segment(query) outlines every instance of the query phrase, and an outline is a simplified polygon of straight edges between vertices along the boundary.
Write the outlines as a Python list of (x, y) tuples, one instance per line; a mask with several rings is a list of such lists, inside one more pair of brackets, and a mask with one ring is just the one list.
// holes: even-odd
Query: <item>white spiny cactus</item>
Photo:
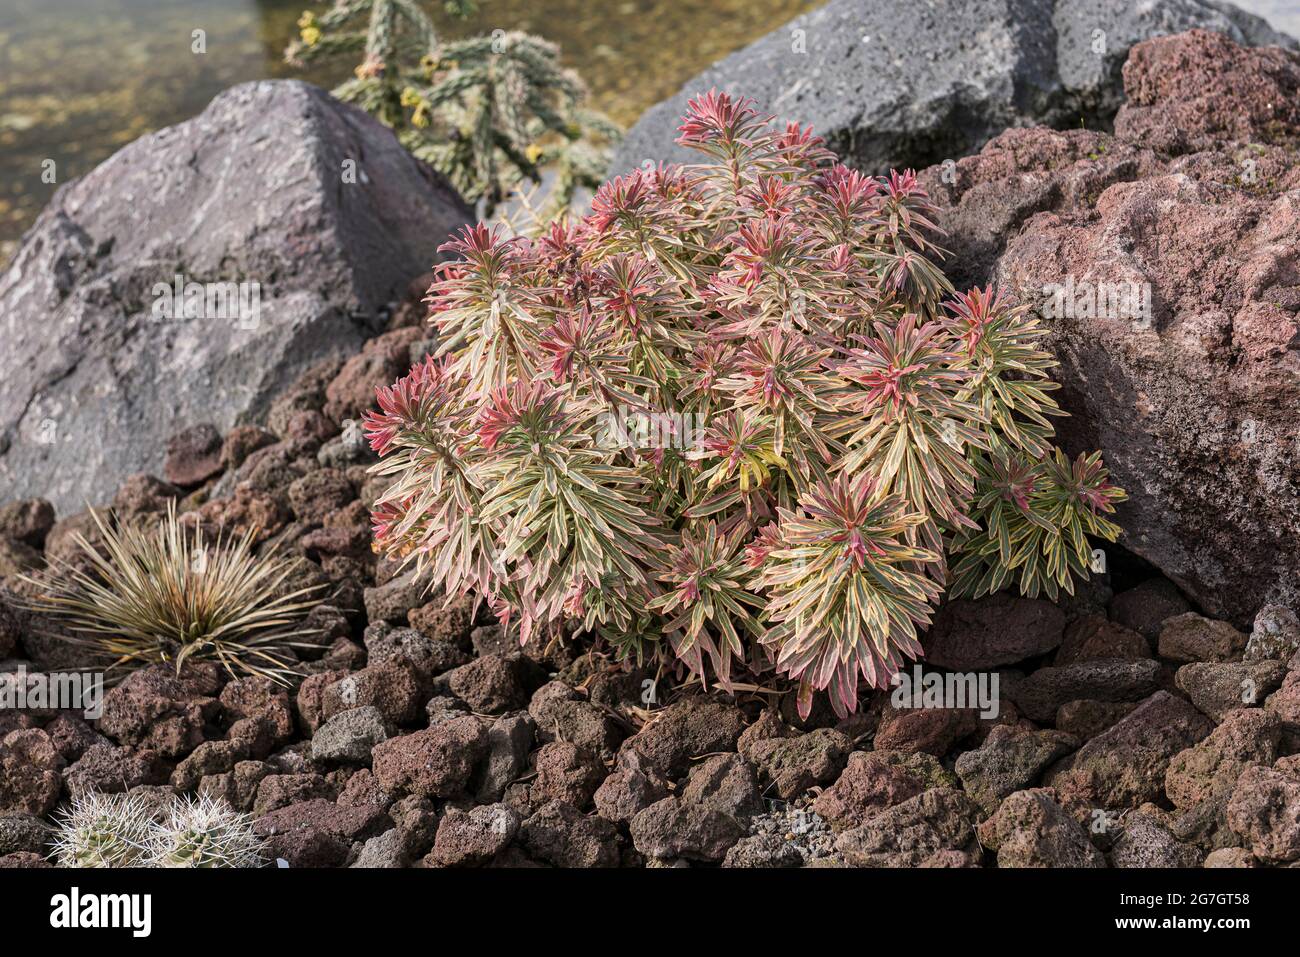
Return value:
[(244, 868), (261, 866), (264, 861), (262, 853), (264, 842), (254, 831), (250, 817), (233, 809), (223, 801), (204, 796), (193, 798), (186, 796), (177, 799), (169, 806), (167, 816), (152, 829), (150, 844), (153, 855), (149, 866), (193, 868)]
[(62, 867), (188, 867), (241, 868), (262, 866), (264, 841), (254, 832), (249, 816), (235, 810), (223, 801), (207, 797), (178, 797), (160, 808), (134, 795), (91, 793), (78, 798), (58, 818), (51, 856)]
[(146, 866), (151, 853), (150, 838), (155, 823), (153, 819), (154, 808), (137, 796), (92, 792), (74, 799), (70, 807), (63, 811), (56, 820), (56, 830), (51, 857), (64, 867), (106, 868)]

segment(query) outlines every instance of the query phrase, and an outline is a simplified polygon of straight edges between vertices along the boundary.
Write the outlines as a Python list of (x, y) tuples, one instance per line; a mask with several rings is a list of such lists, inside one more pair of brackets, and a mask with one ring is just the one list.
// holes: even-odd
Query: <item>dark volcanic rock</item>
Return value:
[(1110, 603), (1109, 610), (1112, 620), (1121, 625), (1136, 631), (1153, 642), (1158, 636), (1164, 621), (1191, 610), (1188, 602), (1171, 582), (1163, 578), (1153, 578), (1115, 596)]
[(1242, 659), (1248, 662), (1267, 660), (1287, 661), (1300, 650), (1300, 618), (1290, 609), (1275, 605), (1268, 605), (1259, 611), (1254, 620), (1251, 635)]
[(393, 824), (381, 808), (369, 807), (342, 807), (326, 800), (308, 800), (288, 805), (259, 818), (254, 823), (254, 830), (261, 836), (268, 839), (273, 856), (285, 859), (292, 867), (338, 866), (342, 864), (351, 842), (374, 837)]
[(1096, 614), (1090, 614), (1077, 619), (1066, 630), (1061, 646), (1054, 659), (1054, 664), (1058, 666), (1089, 660), (1112, 658), (1129, 659), (1151, 658), (1151, 648), (1145, 637), (1138, 632)]
[(1222, 847), (1226, 841), (1226, 805), (1243, 771), (1255, 765), (1271, 766), (1279, 755), (1283, 732), (1282, 725), (1275, 715), (1258, 708), (1242, 708), (1228, 713), (1221, 724), (1205, 739), (1173, 756), (1165, 776), (1165, 791), (1169, 800), (1180, 813), (1174, 822), (1174, 830), (1181, 839), (1194, 841), (1208, 848)]
[(47, 535), (55, 523), (55, 512), (51, 503), (44, 499), (36, 498), (11, 502), (0, 505), (0, 536), (23, 543), (35, 548), (41, 548), (44, 544)]
[(175, 759), (184, 756), (205, 740), (204, 725), (216, 715), (220, 704), (215, 697), (220, 688), (219, 670), (215, 667), (190, 666), (186, 675), (178, 676), (172, 665), (153, 665), (133, 672), (105, 694), (98, 729), (121, 744), (154, 749), (165, 756)]
[[(265, 412), (274, 394), (321, 357), (355, 352), (366, 338), (382, 330), (386, 305), (400, 298), (408, 281), (428, 268), (438, 242), (472, 215), (440, 177), (410, 156), (380, 123), (312, 86), (296, 81), (261, 81), (228, 89), (195, 119), (139, 138), (85, 176), (62, 187), (28, 233), (0, 281), (0, 313), (8, 322), (0, 374), (0, 483), (12, 497), (41, 493), (62, 510), (105, 499), (130, 471), (162, 471), (165, 448), (159, 440), (180, 426), (211, 421), (220, 431)], [(226, 284), (227, 308), (214, 297), (192, 316), (165, 319), (166, 298), (178, 279), (181, 283)], [(355, 182), (345, 182), (345, 171), (355, 168)]]
[(542, 742), (557, 740), (567, 741), (607, 760), (613, 757), (623, 737), (623, 732), (615, 721), (601, 709), (585, 700), (581, 700), (573, 689), (561, 681), (556, 680), (548, 683), (536, 692), (529, 703), (528, 712), (535, 723), (537, 739)]
[(1084, 116), (1090, 129), (1113, 114), (1120, 101), (1119, 69), (1134, 42), (1199, 27), (1221, 31), (1239, 42), (1255, 44), (1295, 43), (1260, 20), (1230, 6), (1194, 0), (1158, 0), (1137, 5), (1123, 0), (968, 0), (958, 3), (918, 4), (901, 1), (836, 0), (796, 19), (691, 78), (677, 95), (654, 106), (630, 129), (610, 168), (617, 175), (651, 160), (696, 162), (694, 153), (673, 143), (687, 99), (714, 88), (749, 97), (786, 120), (810, 123), (851, 166), (875, 173), (955, 159), (975, 150), (1006, 127), (1037, 123), (1077, 127)]
[(1063, 612), (1047, 601), (1023, 598), (1004, 592), (978, 600), (954, 600), (942, 605), (924, 641), (926, 663), (955, 671), (976, 671), (1014, 664), (1050, 652), (1061, 643), (1065, 620)]
[(755, 770), (745, 758), (737, 754), (721, 754), (705, 759), (691, 769), (686, 785), (681, 794), (682, 800), (707, 807), (738, 818), (747, 818), (764, 810)]
[(1035, 721), (1050, 721), (1064, 703), (1080, 699), (1111, 701), (1133, 701), (1142, 699), (1157, 689), (1160, 666), (1155, 660), (1098, 659), (1057, 667), (1041, 668), (1013, 685), (1009, 682), (1003, 693), (1010, 697), (1024, 715)]
[(627, 823), (641, 811), (667, 796), (669, 792), (667, 780), (636, 750), (626, 750), (619, 755), (615, 769), (603, 782), (594, 794), (594, 801), (598, 812), (601, 816), (617, 823)]
[(1216, 662), (1233, 660), (1240, 657), (1247, 644), (1248, 636), (1238, 631), (1226, 622), (1207, 619), (1190, 611), (1167, 620), (1162, 626), (1158, 641), (1158, 651), (1161, 657), (1182, 662), (1212, 661)]

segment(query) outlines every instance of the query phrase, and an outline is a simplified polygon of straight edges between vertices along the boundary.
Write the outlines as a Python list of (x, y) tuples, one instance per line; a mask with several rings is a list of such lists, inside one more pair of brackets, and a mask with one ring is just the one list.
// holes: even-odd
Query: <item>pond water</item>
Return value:
[[(295, 22), (305, 8), (321, 12), (330, 5), (303, 0), (0, 0), (0, 263), (59, 183), (84, 173), (136, 136), (197, 114), (221, 89), (249, 79), (296, 76), (330, 87), (349, 74), (352, 63), (306, 73), (282, 64), (282, 50), (297, 31)], [(480, 0), (478, 13), (466, 21), (450, 19), (436, 0), (425, 5), (444, 34), (451, 37), (520, 28), (559, 43), (567, 63), (580, 71), (593, 93), (593, 104), (627, 126), (648, 106), (669, 95), (708, 64), (818, 4), (812, 0)], [(192, 53), (192, 34), (197, 28), (205, 32), (206, 53)]]

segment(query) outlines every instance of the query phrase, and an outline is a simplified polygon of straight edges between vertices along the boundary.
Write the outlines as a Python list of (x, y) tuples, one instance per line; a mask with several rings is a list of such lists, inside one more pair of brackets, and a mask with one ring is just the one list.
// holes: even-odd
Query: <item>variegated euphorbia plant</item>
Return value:
[(917, 639), (943, 591), (976, 597), (1015, 583), (1025, 594), (1054, 596), (1088, 574), (1092, 536), (1113, 541), (1120, 530), (1106, 517), (1122, 497), (1095, 455), (1070, 462), (1052, 447), (1051, 366), (1035, 316), (985, 290), (955, 295), (938, 268), (931, 206), (912, 172), (876, 179), (843, 167), (808, 129), (776, 129), (748, 103), (712, 92), (692, 102), (678, 141), (705, 155), (700, 166), (645, 168), (608, 182), (595, 196), (590, 215), (529, 240), (477, 225), (443, 248), (457, 254), (429, 291), (441, 351), (380, 395), (366, 426), (391, 485), (374, 508), (377, 548), (416, 563), (448, 597), (479, 594), (525, 642), (574, 620), (626, 654), (676, 660), (726, 687), (740, 671), (773, 670), (797, 683), (803, 713), (823, 688), (840, 714), (856, 709), (860, 681), (878, 688), (921, 649)]

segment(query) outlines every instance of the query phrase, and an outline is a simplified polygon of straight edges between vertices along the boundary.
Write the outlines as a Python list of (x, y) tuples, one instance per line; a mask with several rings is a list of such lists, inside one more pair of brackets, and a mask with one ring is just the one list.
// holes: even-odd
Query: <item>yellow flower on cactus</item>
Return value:
[(314, 13), (309, 10), (303, 12), (299, 19), (297, 21), (297, 26), (304, 28), (312, 26), (315, 22)]
[(543, 154), (543, 149), (536, 143), (532, 143), (525, 149), (525, 154), (530, 163), (536, 164)]
[(427, 128), (430, 122), (428, 113), (424, 105), (420, 104), (415, 110), (412, 116), (411, 121), (414, 126), (418, 128)]
[(417, 91), (413, 88), (408, 86), (401, 91), (400, 98), (400, 102), (402, 106), (408, 108), (420, 106), (422, 100)]
[(309, 47), (314, 46), (318, 43), (322, 35), (319, 28), (313, 26), (303, 27), (300, 33), (302, 41)]

